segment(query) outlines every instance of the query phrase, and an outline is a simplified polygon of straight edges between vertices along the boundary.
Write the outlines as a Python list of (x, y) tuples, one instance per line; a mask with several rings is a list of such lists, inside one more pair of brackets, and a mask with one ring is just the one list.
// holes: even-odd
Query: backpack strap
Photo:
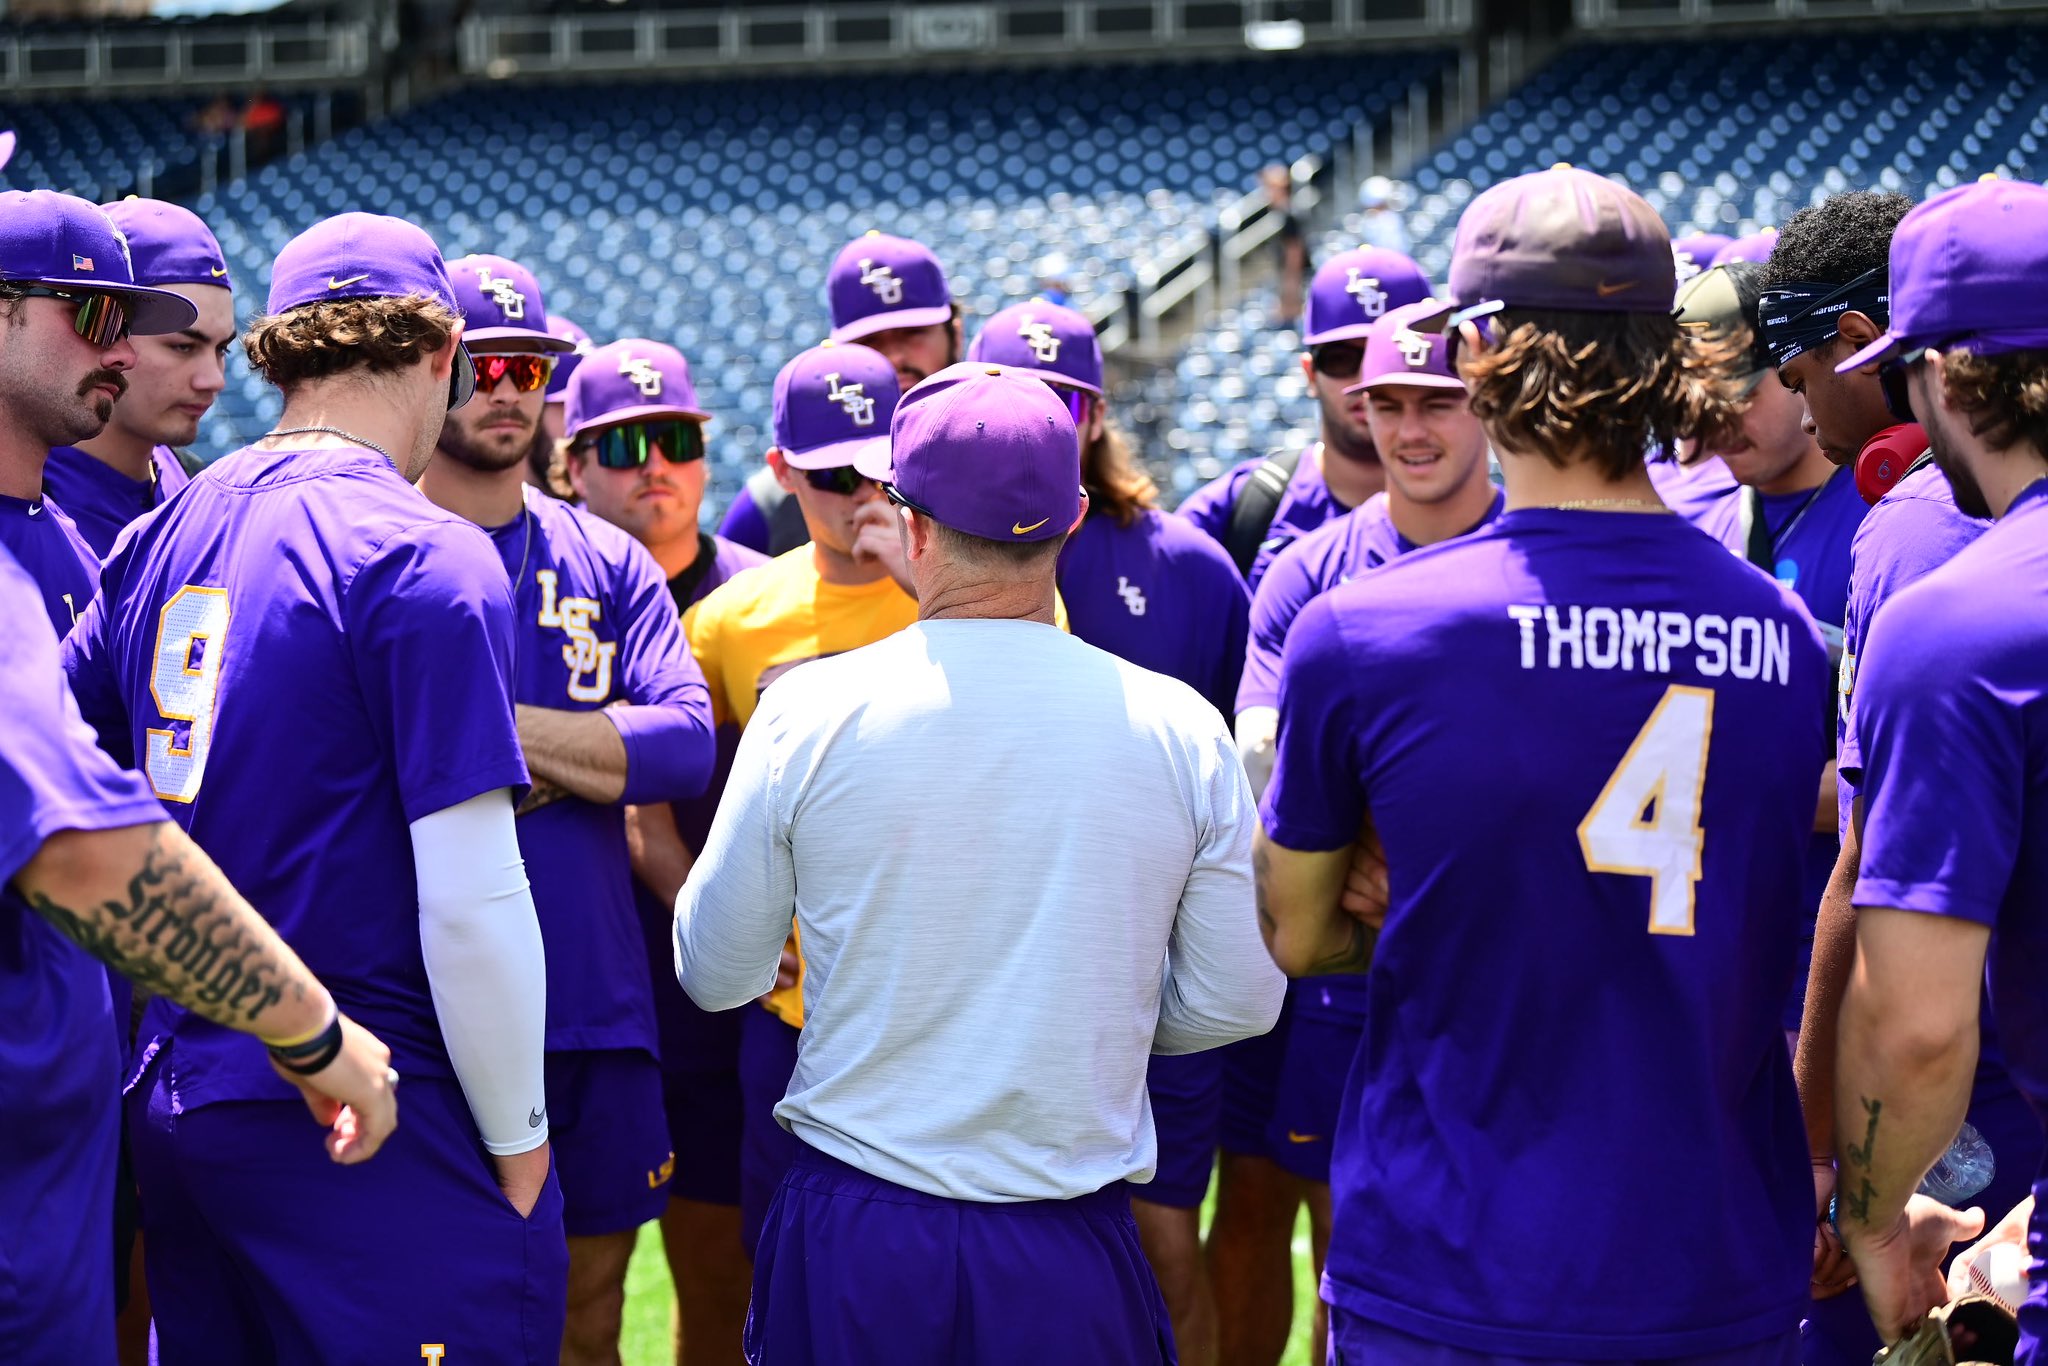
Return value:
[(1248, 576), (1289, 484), (1299, 466), (1304, 451), (1297, 449), (1267, 458), (1240, 487), (1233, 503), (1223, 542), (1224, 547), (1243, 576)]

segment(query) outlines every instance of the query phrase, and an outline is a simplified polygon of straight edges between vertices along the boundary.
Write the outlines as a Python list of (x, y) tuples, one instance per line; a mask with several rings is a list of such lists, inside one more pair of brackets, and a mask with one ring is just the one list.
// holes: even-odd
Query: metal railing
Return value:
[(521, 75), (712, 70), (746, 67), (864, 65), (956, 58), (1158, 54), (1179, 56), (1344, 43), (1440, 40), (1472, 28), (1472, 0), (1020, 0), (1016, 3), (791, 5), (736, 5), (720, 10), (584, 16), (473, 18), (460, 32), (459, 61), (465, 74), (504, 78)]
[(371, 40), (366, 23), (231, 27), (137, 24), (132, 26), (71, 33), (0, 34), (0, 88), (10, 92), (129, 92), (156, 89), (343, 82), (359, 79), (370, 70)]
[(1926, 18), (2048, 9), (2048, 0), (1575, 0), (1575, 21), (1581, 29), (1657, 29), (1725, 23), (1751, 24), (1784, 20), (1831, 21), (1868, 18)]

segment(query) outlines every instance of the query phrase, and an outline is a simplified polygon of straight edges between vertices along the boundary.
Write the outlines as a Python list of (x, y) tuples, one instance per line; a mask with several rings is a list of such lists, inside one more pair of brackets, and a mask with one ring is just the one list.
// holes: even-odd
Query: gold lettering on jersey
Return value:
[(612, 667), (618, 643), (600, 639), (590, 624), (602, 619), (602, 605), (596, 599), (559, 595), (557, 571), (540, 570), (535, 577), (543, 598), (536, 623), (544, 628), (562, 630), (570, 639), (562, 648), (563, 659), (570, 671), (566, 692), (572, 700), (602, 704), (610, 699)]

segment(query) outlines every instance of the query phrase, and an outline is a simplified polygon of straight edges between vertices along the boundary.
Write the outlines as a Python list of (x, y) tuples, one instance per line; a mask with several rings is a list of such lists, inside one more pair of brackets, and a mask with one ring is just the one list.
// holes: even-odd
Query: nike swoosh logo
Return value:
[(212, 277), (217, 278), (225, 277), (228, 273), (227, 268), (209, 268)]
[(1293, 1144), (1307, 1144), (1321, 1141), (1321, 1135), (1303, 1135), (1289, 1129), (1287, 1135), (1288, 1141)]
[(1617, 284), (1611, 284), (1604, 282), (1596, 284), (1596, 292), (1601, 297), (1608, 297), (1625, 291), (1634, 288), (1638, 282), (1634, 281), (1627, 281)]
[[(331, 276), (327, 282), (327, 288), (331, 290), (340, 288), (369, 279), (369, 274), (365, 273), (346, 279), (336, 279)], [(537, 1120), (533, 1122), (537, 1125)]]
[(545, 1120), (545, 1110), (531, 1110), (528, 1117), (529, 1128), (538, 1128)]
[(1048, 516), (1028, 526), (1020, 524), (1013, 524), (1013, 535), (1026, 535), (1044, 526), (1050, 520)]

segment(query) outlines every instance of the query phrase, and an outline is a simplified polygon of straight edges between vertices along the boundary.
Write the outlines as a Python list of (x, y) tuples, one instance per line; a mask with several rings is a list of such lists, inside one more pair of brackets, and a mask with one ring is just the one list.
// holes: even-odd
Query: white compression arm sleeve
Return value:
[(421, 818), (410, 825), (416, 868), (423, 956), (445, 1046), (487, 1150), (507, 1157), (536, 1148), (548, 1138), (543, 1068), (546, 982), (543, 944), (516, 834), (510, 789), (497, 789)]

